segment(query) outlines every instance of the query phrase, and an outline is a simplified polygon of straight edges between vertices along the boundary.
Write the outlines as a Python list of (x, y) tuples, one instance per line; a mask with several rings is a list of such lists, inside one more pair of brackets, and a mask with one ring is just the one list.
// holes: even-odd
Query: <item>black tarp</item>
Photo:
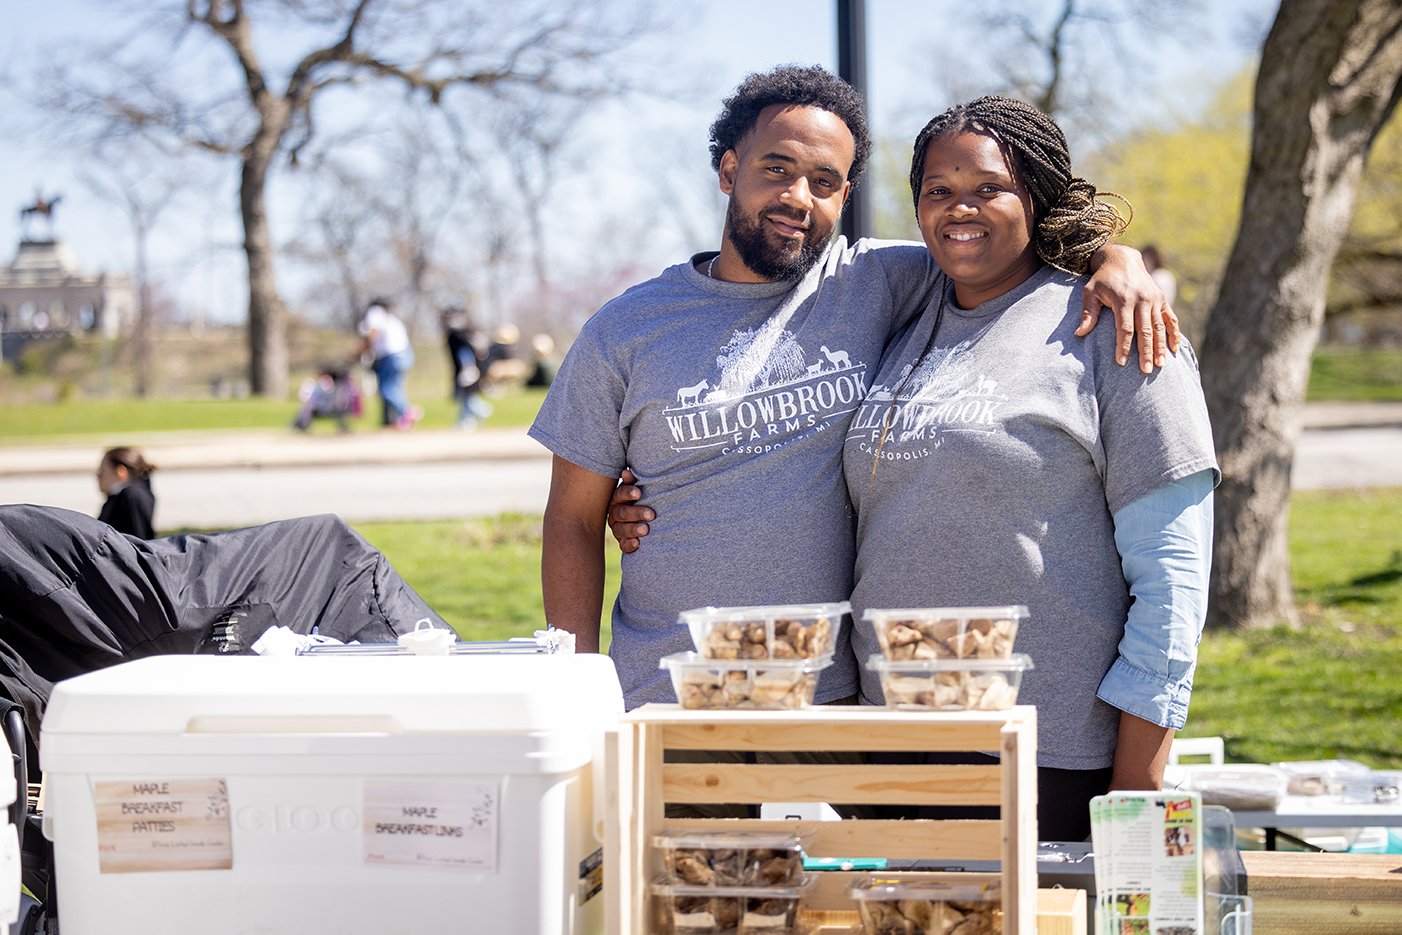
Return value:
[(395, 571), (382, 554), (336, 516), (314, 516), (207, 534), (185, 534), (150, 540), (127, 536), (84, 514), (52, 507), (4, 504), (0, 509), (0, 693), (23, 706), (31, 738), (36, 736), (54, 682), (128, 660), (157, 654), (244, 652), (268, 626), (281, 625), (303, 635), (315, 631), (342, 641), (390, 642), (425, 617), (436, 627), (448, 626)]

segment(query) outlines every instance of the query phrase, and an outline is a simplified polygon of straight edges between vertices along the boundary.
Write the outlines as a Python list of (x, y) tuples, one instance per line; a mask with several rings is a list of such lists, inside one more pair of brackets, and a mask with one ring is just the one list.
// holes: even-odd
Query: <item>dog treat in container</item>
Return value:
[(796, 834), (780, 832), (677, 832), (664, 829), (653, 838), (652, 844), (661, 859), (668, 883), (696, 886), (790, 886), (800, 884), (803, 878), (803, 857), (800, 837)]
[(884, 658), (894, 661), (946, 658), (1006, 658), (1011, 655), (1019, 625), (1029, 618), (1028, 608), (1021, 605), (1010, 606), (900, 609), (868, 609), (863, 615), (863, 622), (872, 626)]
[(874, 654), (868, 659), (867, 668), (879, 674), (887, 707), (906, 709), (949, 711), (974, 710), (1004, 710), (1015, 706), (1023, 672), (1034, 667), (1027, 654), (1014, 654), (1008, 658), (974, 659), (940, 658), (919, 660), (893, 661)]
[(1001, 891), (998, 883), (954, 882), (892, 878), (860, 878), (849, 889), (849, 896), (856, 902), (864, 935), (991, 935), (1001, 932)]
[(816, 660), (802, 659), (743, 659), (735, 660), (707, 659), (694, 652), (670, 654), (660, 660), (660, 667), (669, 669), (678, 703), (687, 709), (745, 709), (784, 710), (804, 708), (812, 704), (820, 671), (833, 663), (831, 657)]
[(821, 659), (832, 655), (836, 638), (843, 616), (852, 612), (848, 602), (716, 608), (710, 607), (683, 611), (678, 620), (689, 627), (697, 652), (706, 658), (730, 660), (761, 659)]
[(728, 886), (706, 887), (656, 881), (651, 886), (652, 921), (647, 931), (664, 935), (799, 935), (798, 915), (806, 892), (812, 885), (812, 878), (787, 886)]

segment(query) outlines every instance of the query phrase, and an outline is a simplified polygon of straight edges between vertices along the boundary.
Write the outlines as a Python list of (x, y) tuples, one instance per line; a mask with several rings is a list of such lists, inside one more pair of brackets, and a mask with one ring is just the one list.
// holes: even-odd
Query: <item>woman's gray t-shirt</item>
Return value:
[(1038, 706), (1040, 765), (1091, 770), (1111, 765), (1119, 712), (1096, 698), (1097, 688), (1116, 656), (1130, 601), (1113, 535), (1112, 513), (1164, 484), (1217, 465), (1195, 358), (1187, 345), (1150, 376), (1116, 363), (1114, 322), (1103, 319), (1086, 339), (1077, 337), (1083, 279), (1045, 267), (1013, 291), (967, 312), (954, 307), (952, 287), (945, 290), (943, 319), (926, 354), (941, 297), (890, 346), (865, 402), (848, 428), (844, 455), (847, 483), (858, 512), (853, 647), (861, 672), (863, 701), (881, 703), (880, 681), (864, 662), (880, 648), (860, 616), (865, 609), (1027, 604), (1032, 617), (1018, 634), (1015, 649), (1031, 655), (1035, 668), (1025, 674), (1018, 702)]

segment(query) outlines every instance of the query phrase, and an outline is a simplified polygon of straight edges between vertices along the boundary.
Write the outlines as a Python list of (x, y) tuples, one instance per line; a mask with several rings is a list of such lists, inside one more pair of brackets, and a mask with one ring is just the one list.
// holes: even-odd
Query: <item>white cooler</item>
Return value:
[(47, 784), (45, 826), (54, 843), (60, 920), (64, 935), (213, 935), (373, 933), (590, 933), (602, 931), (602, 745), (624, 710), (616, 672), (607, 656), (591, 655), (238, 657), (170, 656), (138, 660), (57, 684), (42, 727), (41, 758)]

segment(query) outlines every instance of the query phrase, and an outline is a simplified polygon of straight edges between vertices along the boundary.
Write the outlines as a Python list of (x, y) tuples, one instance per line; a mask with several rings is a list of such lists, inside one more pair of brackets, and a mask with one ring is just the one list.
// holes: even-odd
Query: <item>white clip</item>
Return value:
[(417, 656), (449, 656), (452, 646), (457, 642), (457, 634), (450, 629), (436, 629), (427, 617), (416, 621), (414, 630), (400, 635), (397, 640), (399, 645)]

